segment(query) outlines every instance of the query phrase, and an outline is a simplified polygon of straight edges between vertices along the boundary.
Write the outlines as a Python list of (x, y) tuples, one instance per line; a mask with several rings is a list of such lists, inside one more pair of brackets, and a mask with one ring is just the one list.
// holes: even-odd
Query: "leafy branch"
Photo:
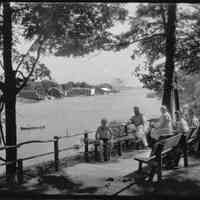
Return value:
[[(16, 90), (16, 94), (18, 94), (24, 86), (25, 86), (32, 75), (39, 60), (41, 53), (42, 47), (42, 43), (41, 43), (37, 50), (37, 54), (35, 60), (32, 65), (31, 71), (29, 73), (24, 79), (23, 84), (22, 82), (21, 86), (19, 86)], [(21, 73), (23, 74), (22, 71)], [(19, 73), (19, 70), (18, 71)], [(23, 76), (24, 78), (24, 75)]]
[(16, 74), (23, 63), (25, 58), (29, 55), (29, 53), (32, 49), (35, 44), (39, 41), (40, 41), (41, 37), (41, 36), (37, 38), (31, 45), (25, 54), (22, 55), (21, 59), (16, 68)]

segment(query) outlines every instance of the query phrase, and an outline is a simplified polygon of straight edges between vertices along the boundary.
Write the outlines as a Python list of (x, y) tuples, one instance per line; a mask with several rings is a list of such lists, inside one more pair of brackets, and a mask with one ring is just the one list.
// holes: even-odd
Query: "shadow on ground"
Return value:
[[(136, 182), (133, 186), (129, 188), (128, 194), (131, 195), (139, 195), (149, 193), (159, 195), (168, 195), (189, 196), (187, 195), (195, 196), (199, 196), (200, 194), (200, 189), (199, 168), (199, 164), (195, 163), (193, 163), (187, 168), (180, 168), (176, 170), (164, 170), (163, 176), (163, 180), (159, 183), (155, 182), (151, 183), (145, 182), (144, 179), (145, 175), (140, 175), (139, 176), (137, 172), (134, 172), (125, 176), (124, 178), (129, 179)], [(148, 168), (146, 168), (145, 171), (148, 171)]]

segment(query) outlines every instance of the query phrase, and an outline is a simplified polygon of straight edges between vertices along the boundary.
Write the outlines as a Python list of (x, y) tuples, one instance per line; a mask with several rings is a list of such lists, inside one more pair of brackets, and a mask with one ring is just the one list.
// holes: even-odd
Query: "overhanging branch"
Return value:
[(41, 37), (40, 35), (33, 43), (32, 45), (31, 43), (31, 45), (27, 51), (23, 56), (22, 54), (22, 57), (19, 63), (16, 68), (16, 73), (17, 73), (20, 67), (24, 61), (25, 57), (26, 58), (33, 47), (34, 44), (38, 41), (40, 41)]
[(25, 77), (24, 81), (20, 87), (16, 89), (16, 94), (18, 94), (21, 90), (27, 83), (29, 79), (32, 75), (34, 71), (38, 61), (39, 60), (42, 47), (42, 46), (41, 44), (37, 51), (37, 55), (34, 64), (33, 62), (32, 68), (30, 72), (26, 78)]
[(156, 33), (158, 34), (154, 34), (150, 36), (148, 35), (144, 36), (141, 38), (134, 40), (129, 44), (131, 44), (142, 41), (147, 40), (153, 39), (154, 37), (161, 36), (165, 36), (165, 33)]
[(164, 6), (161, 4), (160, 7), (161, 11), (161, 15), (163, 22), (164, 28), (165, 34), (167, 29), (167, 24), (165, 14)]
[(23, 73), (19, 70), (17, 72), (22, 75), (22, 76), (25, 80), (25, 77)]
[[(132, 40), (133, 41), (128, 41), (125, 39), (124, 43), (127, 43), (129, 45), (136, 44), (134, 43), (140, 42), (145, 40), (149, 40), (154, 38), (155, 37), (161, 36), (165, 36), (165, 33), (156, 33), (152, 35), (145, 34), (147, 35), (144, 35), (140, 38)], [(116, 45), (116, 47), (122, 45), (123, 45), (123, 41), (121, 42), (120, 43)]]

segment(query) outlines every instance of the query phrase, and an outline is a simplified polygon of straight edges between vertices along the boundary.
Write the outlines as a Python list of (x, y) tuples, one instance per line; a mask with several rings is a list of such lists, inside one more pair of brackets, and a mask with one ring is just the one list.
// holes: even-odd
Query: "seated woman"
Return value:
[(140, 139), (143, 143), (144, 147), (147, 147), (148, 145), (146, 138), (144, 127), (145, 125), (145, 121), (142, 113), (140, 113), (139, 107), (136, 107), (135, 105), (134, 110), (134, 116), (132, 116), (128, 123), (129, 126), (130, 124), (135, 126), (135, 136)]
[(151, 137), (154, 141), (155, 142), (161, 139), (167, 138), (168, 137), (172, 135), (172, 119), (168, 111), (167, 110), (166, 106), (161, 106), (160, 110), (161, 114), (160, 118), (158, 123), (152, 124), (152, 128), (153, 127), (150, 134)]
[[(161, 115), (158, 123), (157, 123), (153, 125), (154, 127), (151, 132), (151, 137), (153, 138), (154, 142), (152, 146), (153, 150), (156, 147), (155, 144), (157, 141), (168, 138), (174, 134), (172, 127), (172, 119), (170, 115), (165, 106), (161, 106), (160, 111), (161, 111)], [(163, 167), (170, 169), (177, 166), (180, 159), (180, 149), (178, 148), (179, 149), (175, 149), (166, 156), (163, 161)], [(152, 156), (152, 153), (151, 154)]]
[(189, 127), (194, 128), (195, 129), (199, 127), (199, 120), (196, 116), (193, 110), (194, 109), (189, 109), (188, 114), (188, 121)]
[(104, 161), (106, 161), (110, 158), (111, 144), (112, 134), (111, 129), (107, 126), (107, 122), (108, 122), (106, 118), (103, 118), (101, 121), (101, 125), (97, 128), (96, 135), (96, 140), (100, 140), (100, 142), (103, 142), (103, 147)]
[[(191, 132), (192, 130), (191, 137), (200, 137), (196, 134), (198, 134), (198, 132), (194, 131), (199, 128), (200, 125), (199, 120), (196, 116), (193, 109), (190, 108), (188, 112), (188, 122)], [(194, 152), (198, 152), (200, 149), (199, 142), (197, 142), (192, 145), (192, 149)]]
[(187, 134), (190, 130), (187, 122), (184, 118), (182, 113), (180, 111), (176, 111), (175, 114), (176, 118), (175, 125), (176, 132), (179, 133)]

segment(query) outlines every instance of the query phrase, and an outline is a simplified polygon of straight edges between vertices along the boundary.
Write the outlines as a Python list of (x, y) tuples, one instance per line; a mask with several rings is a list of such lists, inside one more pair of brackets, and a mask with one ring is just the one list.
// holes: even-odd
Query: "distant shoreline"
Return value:
[[(21, 97), (17, 97), (17, 103), (28, 103), (26, 104), (33, 103), (43, 102), (47, 99), (42, 100), (38, 100), (27, 98)], [(123, 92), (121, 91), (134, 90), (140, 90), (145, 88), (141, 87), (127, 86), (126, 86), (122, 88), (120, 88), (118, 93)], [(71, 98), (76, 97), (80, 97), (84, 96), (85, 97), (89, 97), (87, 96), (82, 95), (79, 95), (70, 97)], [(148, 97), (149, 94), (151, 95), (151, 91), (150, 93), (147, 94), (147, 98), (151, 98), (153, 97)], [(100, 95), (96, 94), (98, 95), (93, 95), (96, 96), (102, 96)], [(62, 98), (70, 98), (67, 96), (65, 97)], [(59, 99), (63, 99), (61, 98), (56, 98)], [(54, 100), (53, 98), (51, 101)], [(152, 94), (153, 96), (153, 91)], [(103, 94), (106, 95), (108, 94)], [(115, 94), (114, 92), (113, 94)]]

